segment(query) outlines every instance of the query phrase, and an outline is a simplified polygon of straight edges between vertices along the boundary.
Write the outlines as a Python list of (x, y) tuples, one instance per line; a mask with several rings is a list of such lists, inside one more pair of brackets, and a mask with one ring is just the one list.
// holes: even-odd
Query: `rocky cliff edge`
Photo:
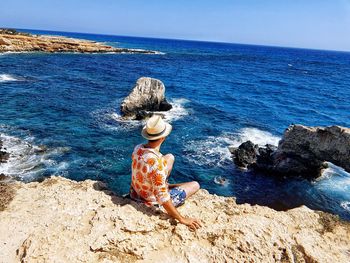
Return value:
[(182, 214), (199, 218), (203, 221), (204, 226), (196, 232), (190, 232), (186, 226), (177, 223), (159, 210), (153, 210), (131, 201), (114, 195), (98, 182), (89, 180), (78, 182), (59, 177), (51, 177), (40, 183), (13, 183), (8, 185), (14, 192), (13, 199), (0, 214), (0, 262), (155, 262), (350, 262), (350, 225), (340, 221), (333, 216), (302, 207), (283, 212), (279, 212), (263, 206), (237, 205), (234, 198), (222, 197), (209, 194), (206, 190), (201, 190), (187, 201), (179, 210)]

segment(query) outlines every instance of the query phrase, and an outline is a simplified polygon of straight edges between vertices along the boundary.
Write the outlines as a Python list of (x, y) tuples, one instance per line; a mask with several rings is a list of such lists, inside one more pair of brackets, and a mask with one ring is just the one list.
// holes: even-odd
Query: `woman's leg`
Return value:
[[(186, 198), (190, 197), (192, 195), (197, 192), (200, 188), (200, 186), (198, 182), (196, 181), (191, 181), (193, 182), (189, 182), (174, 184), (169, 184), (169, 188), (180, 187), (185, 190), (186, 194)], [(167, 154), (162, 157), (167, 161), (167, 169), (168, 171), (167, 180), (172, 170), (174, 164), (175, 158), (173, 154)]]
[(184, 191), (185, 189), (186, 195), (186, 199), (195, 193), (200, 189), (200, 186), (198, 182), (196, 181), (191, 181), (193, 182), (188, 182), (176, 184), (176, 187), (181, 187)]

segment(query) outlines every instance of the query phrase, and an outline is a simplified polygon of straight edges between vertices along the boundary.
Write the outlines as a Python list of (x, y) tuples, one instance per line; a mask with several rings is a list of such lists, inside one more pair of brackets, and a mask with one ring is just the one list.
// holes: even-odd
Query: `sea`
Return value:
[(173, 153), (176, 159), (170, 182), (198, 181), (202, 187), (211, 193), (223, 196), (234, 196), (238, 202), (268, 206), (278, 210), (285, 210), (304, 205), (312, 209), (325, 211), (338, 215), (343, 219), (350, 220), (350, 175), (341, 168), (331, 164), (322, 177), (312, 181), (300, 178), (281, 178), (237, 168), (232, 160), (227, 146), (237, 146), (248, 139), (259, 145), (272, 144), (277, 145), (285, 129), (292, 124), (315, 126), (341, 125), (350, 128), (350, 53), (342, 52), (234, 44), (103, 35), (31, 30), (21, 30), (35, 34), (58, 35), (97, 41), (117, 47), (157, 50), (159, 54), (88, 54), (6, 53), (0, 54), (0, 137), (11, 156), (8, 162), (0, 165), (0, 172), (25, 182), (37, 181), (53, 175), (79, 180), (89, 179), (105, 181), (116, 194), (125, 194), (129, 191), (131, 168), (131, 156), (134, 146), (144, 142), (140, 134), (143, 121), (120, 121), (120, 103), (130, 92), (138, 78), (145, 76), (160, 79), (166, 85), (166, 96), (174, 108), (165, 114), (165, 119), (173, 125), (173, 131), (161, 148), (162, 153)]

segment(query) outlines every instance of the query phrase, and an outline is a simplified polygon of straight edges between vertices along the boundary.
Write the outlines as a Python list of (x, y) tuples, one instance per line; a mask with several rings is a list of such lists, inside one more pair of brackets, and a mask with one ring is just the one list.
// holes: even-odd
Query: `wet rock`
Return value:
[(153, 113), (152, 112), (148, 112), (144, 110), (139, 110), (141, 111), (137, 111), (134, 116), (135, 116), (134, 119), (137, 120), (141, 120), (152, 117), (153, 115)]
[(49, 148), (45, 145), (40, 145), (38, 146), (34, 149), (35, 153), (41, 153), (41, 154), (45, 153), (48, 149)]
[(271, 156), (273, 152), (277, 150), (277, 146), (272, 145), (270, 144), (266, 144), (265, 147), (259, 147), (258, 152), (259, 153), (258, 156), (259, 162), (262, 162), (268, 164), (272, 164), (272, 160)]
[(308, 178), (315, 178), (321, 175), (323, 170), (328, 167), (326, 162), (330, 162), (341, 167), (350, 173), (350, 129), (338, 126), (324, 127), (310, 127), (299, 125), (291, 125), (286, 130), (282, 139), (277, 147), (268, 144), (264, 147), (260, 147), (248, 141), (242, 144), (237, 148), (231, 148), (231, 152), (235, 163), (240, 166), (266, 171), (270, 174), (285, 176), (300, 176)]
[(172, 105), (168, 103), (165, 97), (165, 86), (160, 80), (152, 78), (146, 77), (140, 77), (137, 81), (135, 86), (130, 93), (123, 101), (120, 108), (123, 118), (140, 120), (152, 116), (152, 112), (157, 111), (167, 111), (171, 109)]
[(239, 166), (239, 167), (246, 168), (254, 163), (256, 163), (259, 148), (258, 145), (253, 144), (250, 140), (246, 142), (242, 143), (239, 147), (232, 151), (235, 164)]
[(5, 181), (7, 181), (11, 179), (12, 178), (2, 173), (0, 175), (0, 182)]
[(274, 155), (274, 163), (277, 169), (281, 170), (288, 169), (292, 166), (290, 162), (297, 163), (294, 170), (297, 171), (303, 167), (303, 166), (307, 168), (311, 167), (315, 173), (319, 172), (323, 167), (323, 162), (328, 161), (338, 166), (343, 167), (346, 171), (350, 172), (350, 129), (338, 126), (322, 127), (309, 127), (301, 125), (292, 125), (287, 128), (275, 154)]
[(7, 150), (3, 148), (3, 144), (1, 140), (0, 141), (0, 163), (4, 163), (7, 162), (8, 159), (10, 155), (4, 150)]

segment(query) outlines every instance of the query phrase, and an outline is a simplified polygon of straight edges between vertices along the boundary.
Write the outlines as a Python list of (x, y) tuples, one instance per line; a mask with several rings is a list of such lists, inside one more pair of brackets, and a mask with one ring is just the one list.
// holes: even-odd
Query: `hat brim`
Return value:
[(156, 140), (161, 138), (166, 137), (171, 133), (172, 129), (172, 125), (171, 125), (168, 123), (166, 123), (166, 127), (164, 131), (161, 135), (155, 136), (153, 136), (147, 133), (146, 128), (146, 127), (143, 128), (141, 134), (145, 139), (150, 140)]

